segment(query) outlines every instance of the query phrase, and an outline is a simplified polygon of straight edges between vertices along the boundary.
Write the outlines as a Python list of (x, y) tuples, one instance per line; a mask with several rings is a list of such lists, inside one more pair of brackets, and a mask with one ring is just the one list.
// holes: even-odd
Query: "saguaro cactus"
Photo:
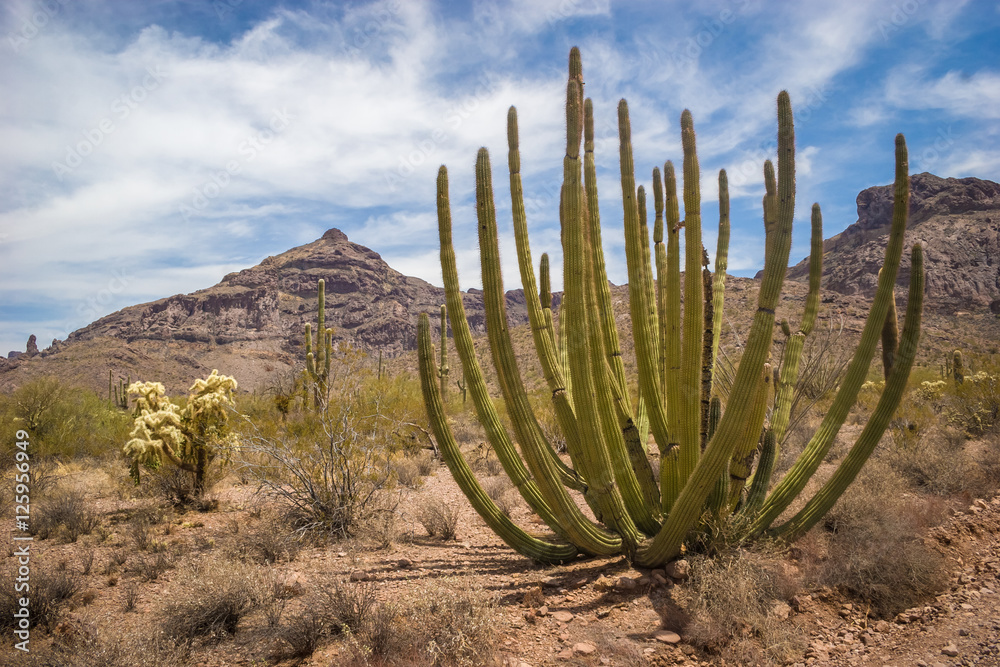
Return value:
[(311, 323), (306, 323), (305, 330), (306, 362), (306, 379), (313, 389), (313, 407), (320, 410), (327, 400), (329, 374), (332, 355), (332, 346), (333, 328), (325, 328), (325, 280), (319, 279), (318, 286), (317, 339), (314, 347), (312, 335)]
[[(558, 338), (552, 326), (547, 257), (542, 263), (543, 285), (536, 289), (522, 192), (516, 109), (508, 112), (508, 160), (513, 220), (520, 274), (527, 301), (533, 339), (572, 465), (565, 465), (546, 439), (528, 401), (507, 331), (489, 153), (481, 148), (476, 162), (477, 208), (487, 332), (498, 382), (521, 454), (514, 447), (487, 392), (463, 308), (452, 241), (447, 169), (439, 170), (437, 196), (442, 269), (453, 336), (478, 415), (502, 465), (530, 507), (553, 530), (550, 538), (533, 537), (500, 517), (473, 478), (450, 433), (436, 382), (427, 315), (421, 316), (418, 337), (422, 384), (430, 421), (446, 461), (473, 506), (506, 543), (533, 559), (558, 563), (576, 555), (623, 555), (643, 566), (659, 566), (680, 554), (685, 540), (709, 518), (737, 514), (735, 525), (749, 537), (766, 532), (792, 540), (814, 523), (847, 487), (867, 458), (899, 402), (909, 374), (919, 334), (923, 278), (920, 248), (915, 245), (906, 319), (882, 398), (855, 446), (828, 484), (787, 524), (771, 526), (802, 489), (825, 456), (859, 390), (891, 311), (892, 290), (900, 260), (909, 197), (906, 148), (902, 135), (896, 138), (896, 183), (893, 223), (877, 293), (857, 351), (828, 415), (792, 470), (768, 493), (778, 434), (787, 427), (787, 390), (795, 381), (802, 342), (812, 328), (818, 307), (822, 249), (819, 207), (814, 207), (809, 295), (800, 329), (794, 335), (786, 321), (782, 327), (788, 340), (783, 364), (773, 372), (769, 363), (778, 300), (788, 263), (795, 198), (793, 115), (788, 94), (778, 95), (778, 161), (764, 163), (765, 259), (757, 309), (725, 407), (710, 394), (721, 326), (729, 217), (726, 173), (720, 173), (720, 240), (713, 279), (701, 241), (700, 180), (693, 120), (688, 110), (681, 115), (684, 218), (681, 222), (673, 164), (654, 170), (654, 252), (650, 252), (644, 189), (635, 185), (628, 106), (619, 102), (620, 163), (632, 329), (638, 372), (638, 405), (630, 404), (635, 386), (625, 376), (604, 266), (594, 160), (593, 105), (584, 99), (581, 57), (575, 47), (570, 54), (566, 109), (567, 137), (560, 207), (564, 261), (564, 292)], [(646, 419), (660, 454), (660, 486), (655, 483), (641, 435)], [(680, 232), (685, 234), (684, 312), (680, 317)], [(775, 423), (766, 424), (769, 389), (778, 375)], [(597, 521), (581, 512), (570, 491), (580, 490)], [(758, 446), (762, 449), (758, 469), (752, 468)], [(572, 378), (573, 401), (566, 390)]]

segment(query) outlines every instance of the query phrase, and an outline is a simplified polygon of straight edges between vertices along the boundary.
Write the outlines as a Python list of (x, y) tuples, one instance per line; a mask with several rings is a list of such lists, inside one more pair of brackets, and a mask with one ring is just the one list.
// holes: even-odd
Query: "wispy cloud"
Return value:
[[(785, 5), (776, 13), (759, 0), (612, 4), (606, 0), (481, 0), (470, 6), (388, 0), (341, 5), (293, 1), (277, 8), (225, 0), (215, 3), (14, 0), (4, 6), (0, 27), (6, 48), (0, 86), (14, 94), (0, 100), (0, 139), (6, 150), (0, 164), (0, 284), (0, 347), (21, 347), (28, 334), (75, 328), (124, 305), (208, 286), (228, 272), (316, 238), (332, 225), (384, 255), (395, 268), (439, 284), (433, 186), (439, 165), (448, 164), (463, 287), (478, 286), (473, 166), (479, 146), (490, 148), (508, 286), (517, 286), (506, 175), (506, 114), (510, 104), (518, 108), (525, 193), (536, 258), (549, 250), (559, 286), (558, 195), (561, 173), (566, 52), (573, 43), (583, 48), (586, 91), (596, 107), (598, 170), (607, 250), (622, 246), (616, 106), (622, 96), (630, 103), (638, 180), (648, 186), (650, 170), (668, 159), (681, 163), (678, 120), (684, 107), (695, 113), (707, 220), (713, 218), (718, 169), (728, 169), (735, 215), (730, 269), (752, 274), (760, 263), (759, 210), (761, 164), (774, 153), (775, 96), (788, 88), (798, 119), (800, 192), (850, 212), (857, 190), (883, 180), (882, 171), (860, 166), (847, 144), (869, 150), (867, 139), (905, 130), (921, 157), (951, 125), (955, 141), (929, 162), (936, 169), (995, 176), (1000, 79), (994, 68), (998, 47), (982, 35), (1000, 17), (984, 18), (985, 1), (947, 4), (879, 2)], [(91, 303), (122, 269), (132, 276), (127, 288)], [(933, 50), (889, 49), (903, 36), (927, 38)], [(956, 48), (979, 55), (975, 69), (955, 65)], [(623, 262), (608, 258), (612, 281), (625, 282)], [(827, 223), (832, 234), (853, 221), (848, 215)], [(934, 119), (914, 124), (909, 119), (916, 112), (934, 113)]]

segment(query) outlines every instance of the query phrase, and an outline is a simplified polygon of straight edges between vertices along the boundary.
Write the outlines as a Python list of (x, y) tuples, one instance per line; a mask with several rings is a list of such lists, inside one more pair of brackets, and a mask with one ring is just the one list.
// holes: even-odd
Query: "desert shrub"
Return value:
[(909, 485), (923, 491), (940, 495), (966, 495), (974, 497), (987, 496), (996, 489), (1000, 479), (1000, 453), (986, 441), (967, 441), (964, 433), (948, 426), (936, 426), (927, 429), (919, 439), (905, 446), (891, 448), (886, 457), (891, 467), (905, 479)]
[(260, 491), (277, 500), (284, 509), (288, 522), (302, 534), (313, 533), (339, 538), (351, 536), (380, 509), (382, 492), (396, 484), (392, 461), (395, 455), (410, 446), (412, 430), (406, 427), (408, 399), (399, 379), (389, 383), (373, 378), (362, 366), (350, 366), (350, 358), (340, 359), (331, 369), (329, 399), (318, 413), (307, 412), (288, 420), (280, 437), (269, 437), (247, 421), (243, 428), (243, 468), (259, 485)]
[(1000, 363), (984, 363), (985, 369), (965, 377), (963, 382), (953, 386), (953, 395), (947, 396), (945, 402), (949, 422), (961, 429), (971, 437), (979, 436), (993, 429), (1000, 420)]
[(41, 377), (26, 382), (10, 394), (0, 396), (0, 465), (5, 467), (11, 464), (16, 430), (23, 429), (30, 433), (31, 454), (34, 460), (53, 457), (66, 461), (82, 456), (101, 457), (114, 452), (127, 437), (130, 421), (128, 415), (87, 389), (70, 387), (51, 377)]
[(49, 571), (45, 569), (32, 569), (30, 581), (30, 591), (16, 591), (14, 578), (6, 569), (0, 576), (0, 629), (15, 628), (16, 620), (13, 615), (20, 607), (19, 602), (20, 597), (29, 597), (30, 604), (29, 608), (32, 628), (40, 627), (50, 632), (58, 623), (66, 604), (82, 587), (82, 581), (75, 572), (68, 570)]
[(417, 510), (417, 519), (431, 537), (436, 536), (443, 540), (450, 540), (455, 538), (459, 514), (457, 508), (436, 497), (431, 497), (422, 503)]
[(169, 603), (163, 611), (161, 625), (167, 637), (177, 641), (189, 643), (200, 637), (219, 637), (235, 634), (240, 620), (259, 606), (266, 591), (261, 585), (262, 579), (256, 569), (235, 568), (224, 562), (210, 562), (192, 571), (177, 601)]
[(692, 558), (691, 579), (686, 593), (689, 619), (684, 636), (694, 645), (741, 664), (763, 664), (784, 662), (803, 649), (804, 638), (798, 629), (784, 621), (774, 613), (775, 605), (791, 597), (797, 591), (800, 581), (783, 569), (780, 557), (765, 550), (732, 549), (712, 556), (697, 555)]
[(292, 617), (276, 631), (276, 636), (282, 643), (282, 647), (274, 657), (279, 660), (286, 659), (304, 659), (312, 655), (318, 647), (320, 642), (327, 633), (328, 628), (324, 617), (321, 611), (313, 608), (307, 608)]
[(927, 528), (944, 515), (935, 517), (926, 501), (912, 494), (905, 494), (905, 485), (901, 477), (882, 461), (874, 460), (868, 465), (825, 518), (824, 526), (828, 542), (827, 557), (818, 566), (817, 578), (820, 583), (839, 588), (869, 605), (874, 616), (887, 617), (914, 605), (939, 592), (944, 583), (944, 565), (942, 557), (921, 539)]
[(405, 457), (394, 461), (391, 464), (394, 475), (398, 483), (410, 489), (417, 489), (423, 482), (418, 462), (412, 458)]
[(88, 507), (84, 493), (75, 489), (57, 488), (42, 499), (31, 517), (31, 529), (41, 539), (46, 539), (51, 536), (57, 536), (67, 542), (76, 542), (81, 535), (89, 535), (99, 524), (99, 517), (95, 511)]
[(414, 593), (412, 602), (403, 606), (400, 612), (403, 627), (408, 628), (407, 645), (415, 651), (411, 664), (424, 664), (438, 666), (471, 666), (489, 664), (497, 650), (497, 602), (494, 596), (479, 588), (435, 583), (427, 583)]
[(302, 547), (299, 542), (287, 529), (280, 520), (273, 518), (268, 518), (235, 534), (227, 549), (227, 555), (234, 559), (261, 564), (273, 564), (283, 561), (293, 561)]

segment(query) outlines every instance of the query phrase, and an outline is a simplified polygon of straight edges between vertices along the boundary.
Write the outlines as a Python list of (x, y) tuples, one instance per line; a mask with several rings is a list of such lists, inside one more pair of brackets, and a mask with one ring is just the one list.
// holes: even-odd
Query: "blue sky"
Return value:
[[(693, 111), (702, 170), (703, 218), (716, 218), (718, 169), (729, 171), (733, 215), (730, 272), (750, 276), (762, 265), (761, 168), (774, 149), (776, 95), (789, 89), (796, 116), (798, 168), (794, 262), (807, 254), (809, 206), (821, 202), (828, 237), (855, 221), (857, 192), (892, 180), (894, 135), (906, 134), (913, 172), (1000, 180), (1000, 11), (996, 2), (914, 0), (780, 3), (757, 0), (610, 3), (605, 0), (516, 0), (465, 2), (348, 2), (7, 0), (0, 11), (0, 286), (0, 353), (22, 349), (29, 334), (36, 333), (41, 347), (119, 308), (214, 285), (226, 274), (315, 239), (332, 226), (381, 254), (395, 269), (440, 285), (434, 203), (436, 168), (448, 164), (462, 287), (479, 286), (474, 214), (474, 160), (480, 145), (492, 150), (508, 287), (517, 287), (506, 184), (505, 119), (508, 105), (517, 105), (533, 252), (549, 251), (559, 274), (557, 196), (561, 173), (566, 58), (571, 45), (582, 48), (587, 95), (594, 99), (604, 241), (613, 282), (625, 283), (615, 109), (621, 96), (629, 100), (638, 179), (648, 187), (652, 167), (680, 160), (679, 117), (684, 107)], [(704, 240), (714, 250), (714, 226)]]

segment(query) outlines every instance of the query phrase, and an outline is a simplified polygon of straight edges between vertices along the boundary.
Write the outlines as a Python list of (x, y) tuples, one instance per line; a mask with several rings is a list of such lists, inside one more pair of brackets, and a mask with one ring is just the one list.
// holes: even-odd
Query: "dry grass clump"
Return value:
[(436, 497), (431, 497), (423, 502), (418, 509), (417, 519), (431, 537), (438, 537), (443, 540), (450, 540), (455, 539), (459, 513), (455, 507)]
[(487, 495), (507, 517), (510, 517), (513, 510), (517, 504), (519, 496), (511, 480), (505, 475), (499, 475), (499, 476), (487, 478), (482, 483), (483, 489)]
[(928, 528), (944, 518), (943, 506), (935, 517), (932, 503), (907, 492), (903, 479), (883, 462), (878, 459), (871, 461), (826, 517), (824, 524), (827, 547), (826, 558), (815, 564), (815, 576), (819, 583), (839, 588), (867, 604), (876, 617), (889, 617), (924, 600), (940, 591), (945, 582), (944, 558), (925, 542), (923, 535)]
[(100, 523), (99, 516), (87, 504), (85, 494), (77, 490), (57, 487), (50, 493), (46, 494), (38, 504), (31, 517), (31, 530), (42, 540), (55, 537), (69, 543), (75, 543), (80, 536), (92, 533)]
[(799, 628), (775, 614), (775, 606), (795, 595), (801, 582), (783, 567), (782, 556), (762, 550), (733, 549), (711, 556), (697, 556), (692, 559), (690, 586), (686, 592), (688, 611), (691, 619), (685, 630), (685, 638), (694, 645), (738, 664), (781, 664), (796, 654), (800, 656), (806, 640)]
[(6, 630), (16, 628), (17, 620), (14, 616), (20, 609), (19, 599), (27, 596), (30, 600), (30, 618), (32, 628), (43, 628), (50, 632), (58, 623), (65, 607), (72, 597), (82, 589), (82, 582), (75, 572), (67, 569), (52, 571), (44, 569), (33, 569), (30, 578), (30, 592), (15, 590), (15, 576), (5, 568), (0, 574), (0, 629)]
[(972, 497), (986, 497), (995, 492), (1000, 484), (1000, 435), (988, 436), (976, 441), (968, 441), (962, 432), (950, 427), (935, 426), (926, 430), (919, 439), (905, 447), (894, 448), (888, 455), (890, 464), (913, 488), (937, 495), (962, 495)]
[(241, 619), (261, 605), (268, 592), (258, 570), (254, 568), (236, 568), (224, 561), (213, 561), (196, 568), (182, 587), (179, 599), (167, 605), (163, 610), (161, 626), (168, 639), (183, 643), (192, 643), (197, 637), (218, 638), (235, 633)]
[(296, 535), (292, 534), (277, 517), (269, 517), (250, 527), (241, 528), (239, 523), (230, 524), (234, 534), (225, 551), (227, 556), (235, 560), (260, 564), (273, 564), (284, 561), (293, 561), (301, 549), (301, 544)]

